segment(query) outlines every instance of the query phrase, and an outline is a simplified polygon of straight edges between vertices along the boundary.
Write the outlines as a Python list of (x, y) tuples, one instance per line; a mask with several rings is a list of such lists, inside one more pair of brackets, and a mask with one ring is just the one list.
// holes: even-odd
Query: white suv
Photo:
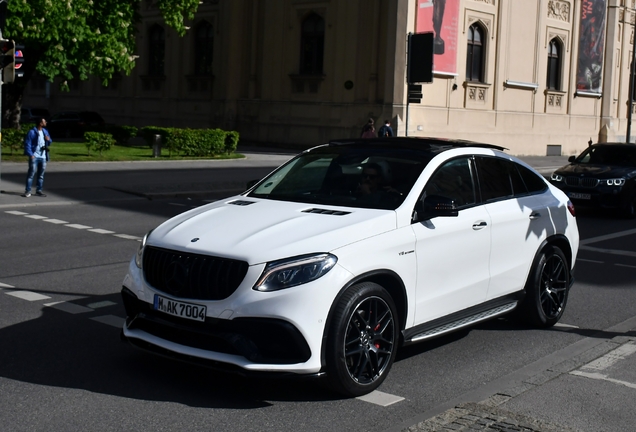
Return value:
[(376, 389), (387, 376), (399, 346), (421, 341), (497, 316), (510, 314), (536, 327), (550, 327), (560, 319), (566, 306), (579, 240), (574, 208), (566, 196), (523, 162), (490, 145), (438, 139), (382, 138), (333, 142), (301, 153), (240, 195), (205, 205), (170, 219), (146, 235), (124, 278), (122, 294), (128, 316), (122, 334), (132, 344), (159, 354), (244, 373), (263, 372), (327, 376), (337, 391), (353, 397)]

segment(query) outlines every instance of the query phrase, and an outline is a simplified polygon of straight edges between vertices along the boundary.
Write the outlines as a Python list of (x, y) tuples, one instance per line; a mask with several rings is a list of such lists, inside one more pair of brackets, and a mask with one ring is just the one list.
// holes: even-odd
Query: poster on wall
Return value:
[(434, 64), (433, 68), (435, 72), (453, 74), (457, 74), (457, 46), (458, 34), (459, 0), (417, 0), (416, 33), (434, 32)]
[(601, 93), (605, 32), (606, 10), (606, 0), (582, 0), (581, 5), (580, 30), (579, 35), (578, 53), (577, 80), (576, 86), (577, 90), (595, 93)]

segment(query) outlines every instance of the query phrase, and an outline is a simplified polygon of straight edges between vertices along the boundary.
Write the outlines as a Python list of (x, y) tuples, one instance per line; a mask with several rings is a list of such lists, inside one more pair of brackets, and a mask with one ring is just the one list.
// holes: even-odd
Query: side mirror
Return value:
[(454, 200), (445, 196), (433, 195), (428, 195), (423, 201), (421, 200), (417, 202), (415, 207), (416, 215), (414, 218), (413, 222), (418, 222), (431, 219), (437, 217), (458, 217), (458, 211)]
[(572, 163), (573, 162), (576, 160), (576, 156), (571, 156), (568, 158), (568, 162)]

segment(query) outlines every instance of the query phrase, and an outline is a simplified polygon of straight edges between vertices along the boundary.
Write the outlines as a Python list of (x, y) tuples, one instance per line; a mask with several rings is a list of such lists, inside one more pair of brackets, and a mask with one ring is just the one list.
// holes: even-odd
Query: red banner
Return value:
[(601, 89), (604, 52), (605, 27), (606, 15), (606, 0), (582, 0), (581, 5), (581, 12), (580, 25), (576, 89), (579, 90), (600, 93)]
[(452, 74), (457, 74), (457, 52), (458, 32), (459, 10), (459, 0), (417, 0), (416, 33), (431, 32), (435, 33), (434, 44), (434, 71)]

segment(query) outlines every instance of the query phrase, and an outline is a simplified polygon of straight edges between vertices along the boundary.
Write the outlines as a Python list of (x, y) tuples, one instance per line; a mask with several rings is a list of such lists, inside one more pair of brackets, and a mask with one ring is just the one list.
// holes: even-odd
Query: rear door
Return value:
[(510, 160), (497, 157), (477, 156), (476, 161), (482, 201), (491, 221), (490, 283), (487, 298), (492, 299), (523, 289), (531, 265), (535, 255), (546, 236), (548, 231), (552, 231), (548, 210), (537, 194), (548, 189), (547, 185), (532, 172), (526, 168)]

